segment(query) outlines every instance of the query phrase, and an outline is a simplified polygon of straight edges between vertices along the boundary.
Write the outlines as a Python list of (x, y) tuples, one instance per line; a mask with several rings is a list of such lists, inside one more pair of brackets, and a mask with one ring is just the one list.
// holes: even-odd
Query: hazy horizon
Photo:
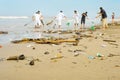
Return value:
[(51, 1), (46, 0), (42, 1), (38, 0), (33, 1), (31, 0), (9, 0), (11, 1), (5, 0), (0, 0), (0, 16), (31, 16), (38, 10), (40, 10), (44, 16), (45, 16), (49, 17), (54, 16), (61, 10), (63, 10), (65, 15), (68, 17), (71, 17), (73, 15), (73, 11), (76, 10), (81, 14), (86, 11), (88, 12), (88, 16), (91, 18), (94, 18), (97, 14), (99, 11), (99, 7), (103, 7), (106, 11), (108, 15), (109, 19), (111, 16), (113, 11), (114, 13), (115, 11), (115, 16), (116, 18), (120, 16), (120, 4), (119, 6), (120, 0), (114, 0), (116, 1), (111, 0), (107, 1), (109, 0), (96, 0), (92, 1), (80, 0), (73, 1), (67, 0), (58, 0), (60, 1), (54, 0), (49, 0)]

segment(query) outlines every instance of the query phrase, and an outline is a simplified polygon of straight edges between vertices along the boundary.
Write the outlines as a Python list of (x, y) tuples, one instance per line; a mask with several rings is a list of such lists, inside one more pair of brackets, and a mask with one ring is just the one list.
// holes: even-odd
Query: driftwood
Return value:
[(26, 57), (22, 54), (23, 55), (16, 56), (12, 56), (6, 59), (9, 60), (24, 60), (25, 58)]
[(61, 31), (60, 34), (71, 34), (73, 32), (71, 31)]
[(114, 40), (104, 40), (102, 41), (109, 42), (117, 42)]
[(117, 46), (119, 45), (114, 43), (109, 42), (109, 44)]
[(120, 55), (116, 54), (109, 54), (108, 57), (119, 56), (120, 56)]
[(93, 35), (87, 34), (82, 34), (84, 35), (80, 35), (80, 37), (87, 37), (85, 38), (93, 37)]
[(8, 32), (4, 31), (0, 31), (0, 34), (8, 34)]
[(65, 56), (58, 56), (60, 57), (55, 57), (51, 58), (51, 60), (63, 58)]
[(64, 40), (51, 40), (39, 41), (35, 41), (36, 43), (43, 44), (59, 44), (65, 42), (74, 43), (78, 43), (80, 41), (76, 40), (66, 40), (62, 39)]
[(49, 25), (53, 23), (53, 20), (52, 20), (45, 25)]
[(79, 43), (79, 39), (61, 39), (63, 38), (55, 39), (56, 38), (47, 39), (43, 38), (39, 39), (26, 39), (28, 38), (25, 39), (12, 41), (12, 43), (16, 43), (29, 42), (34, 42), (40, 44), (59, 44), (65, 42), (71, 43), (75, 43), (77, 45)]

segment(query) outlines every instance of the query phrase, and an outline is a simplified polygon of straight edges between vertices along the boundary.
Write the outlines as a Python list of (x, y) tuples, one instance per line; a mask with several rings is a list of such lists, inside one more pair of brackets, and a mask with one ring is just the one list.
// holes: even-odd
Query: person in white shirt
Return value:
[(39, 13), (41, 17), (40, 16), (40, 20), (42, 24), (43, 27), (44, 25), (44, 21), (43, 20), (44, 18), (41, 12)]
[(32, 16), (32, 20), (33, 20), (35, 24), (35, 28), (40, 27), (42, 26), (41, 21), (40, 22), (41, 16), (40, 11), (38, 11)]
[(58, 13), (57, 16), (55, 18), (57, 22), (57, 24), (60, 30), (61, 27), (63, 18), (66, 18), (64, 14), (63, 15), (63, 11), (60, 11), (59, 15)]
[(79, 22), (79, 14), (75, 9), (74, 12), (74, 16), (73, 14), (74, 22), (74, 28), (76, 31), (77, 26), (78, 28)]

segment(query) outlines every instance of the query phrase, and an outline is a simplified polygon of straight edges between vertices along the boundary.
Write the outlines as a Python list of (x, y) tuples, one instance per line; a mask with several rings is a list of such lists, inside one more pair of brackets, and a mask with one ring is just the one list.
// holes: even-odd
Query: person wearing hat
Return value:
[(105, 10), (101, 7), (100, 8), (100, 12), (97, 14), (99, 14), (96, 18), (100, 17), (101, 15), (102, 20), (101, 18), (102, 24), (102, 28), (104, 31), (107, 27), (108, 28), (107, 18), (107, 14)]
[(32, 16), (32, 20), (33, 20), (35, 24), (35, 28), (41, 27), (42, 25), (40, 19), (41, 18), (40, 11), (38, 11)]

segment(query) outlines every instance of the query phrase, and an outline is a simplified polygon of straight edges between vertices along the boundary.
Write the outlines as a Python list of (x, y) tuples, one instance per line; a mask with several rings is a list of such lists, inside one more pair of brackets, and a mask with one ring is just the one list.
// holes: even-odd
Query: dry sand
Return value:
[[(103, 31), (101, 30), (97, 30), (93, 32), (93, 36), (95, 37), (86, 38), (82, 38), (80, 41), (78, 46), (74, 46), (70, 43), (63, 43), (59, 45), (40, 44), (30, 43), (10, 44), (2, 45), (2, 47), (0, 49), (0, 80), (120, 80), (120, 33), (120, 26), (112, 26), (107, 30)], [(6, 58), (10, 57), (8, 56), (12, 56), (21, 55), (19, 54), (23, 54), (27, 57), (26, 58), (25, 60), (20, 60), (16, 61), (16, 60), (11, 61), (7, 61)], [(51, 58), (55, 58), (54, 57), (61, 52), (61, 55), (64, 56), (63, 58), (51, 60)], [(29, 65), (29, 62), (34, 59), (32, 58), (37, 59), (34, 64), (33, 66)], [(110, 43), (103, 41), (105, 39), (114, 40), (117, 42), (110, 42)], [(101, 55), (105, 55), (102, 57), (97, 57), (97, 53), (100, 53)], [(109, 54), (113, 54), (117, 56), (114, 56), (108, 57)], [(48, 54), (44, 54), (47, 50), (50, 53)], [(28, 46), (30, 45), (34, 46), (35, 49), (33, 49), (33, 47)], [(80, 54), (75, 56), (74, 57), (75, 54)], [(75, 52), (74, 53), (75, 50), (79, 50)]]

